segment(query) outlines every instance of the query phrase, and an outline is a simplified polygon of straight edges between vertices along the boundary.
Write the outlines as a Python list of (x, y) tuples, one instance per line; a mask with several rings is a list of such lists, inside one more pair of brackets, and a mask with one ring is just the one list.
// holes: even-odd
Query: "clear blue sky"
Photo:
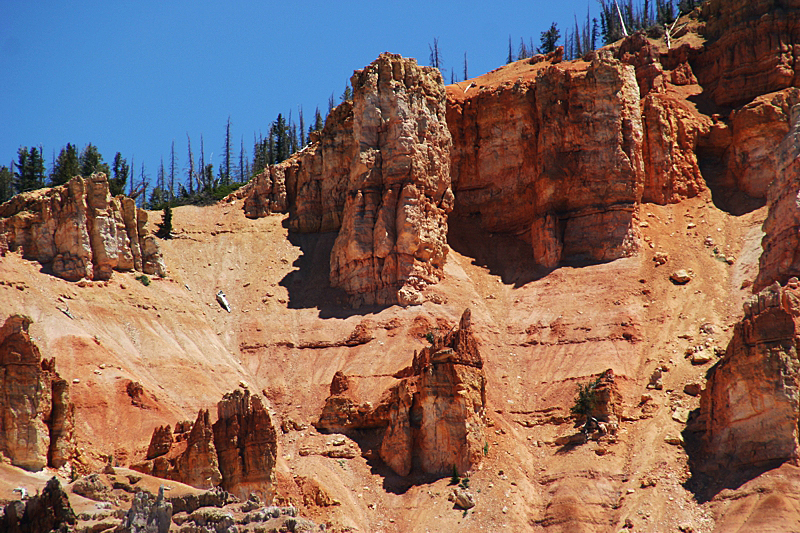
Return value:
[(266, 1), (143, 0), (131, 1), (0, 0), (0, 116), (0, 165), (10, 165), (20, 146), (42, 146), (49, 171), (54, 150), (56, 154), (68, 141), (81, 148), (91, 141), (110, 163), (117, 151), (135, 164), (137, 179), (142, 161), (153, 180), (161, 157), (167, 160), (173, 139), (181, 170), (187, 165), (187, 132), (191, 137), (196, 158), (202, 133), (207, 161), (213, 151), (216, 170), (224, 140), (225, 123), (230, 115), (236, 156), (242, 136), (247, 153), (252, 156), (253, 134), (266, 133), (277, 114), (291, 111), (294, 119), (301, 104), (308, 124), (317, 105), (324, 115), (331, 92), (338, 99), (354, 69), (363, 68), (385, 50), (428, 63), (429, 45), (438, 36), (446, 81), (450, 79), (449, 69), (454, 67), (459, 78), (463, 70), (463, 54), (467, 52), (470, 78), (504, 64), (510, 35), (516, 51), (521, 37), (539, 44), (539, 36), (555, 20), (561, 30), (585, 18), (588, 6), (595, 17), (598, 10), (597, 0), (444, 2)]

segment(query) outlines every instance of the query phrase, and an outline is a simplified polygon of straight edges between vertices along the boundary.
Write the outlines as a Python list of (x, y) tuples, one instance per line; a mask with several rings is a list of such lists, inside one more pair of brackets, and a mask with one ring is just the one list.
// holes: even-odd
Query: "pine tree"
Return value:
[(103, 159), (96, 146), (89, 143), (84, 149), (79, 157), (80, 173), (83, 177), (90, 177), (93, 173), (101, 172), (108, 176), (110, 173), (109, 165), (103, 162)]
[(173, 227), (172, 222), (172, 210), (171, 206), (168, 202), (163, 209), (162, 221), (157, 224), (159, 229), (156, 231), (156, 236), (162, 239), (171, 239)]
[(246, 167), (246, 161), (247, 161), (242, 137), (241, 139), (240, 148), (238, 180), (241, 184), (245, 182), (245, 177), (248, 173)]
[(199, 178), (198, 187), (200, 191), (204, 191), (208, 190), (208, 183), (206, 179), (206, 170), (204, 158), (204, 143), (202, 133), (201, 135), (201, 150), (200, 152), (198, 169), (200, 180)]
[(290, 143), (288, 127), (285, 120), (280, 113), (271, 128), (271, 138), (274, 138), (274, 160), (272, 163), (278, 163), (288, 158), (290, 154)]
[(174, 141), (173, 139), (171, 147), (170, 164), (169, 177), (170, 181), (169, 186), (169, 198), (170, 204), (174, 203), (175, 178), (176, 172), (176, 161)]
[(557, 26), (556, 22), (553, 22), (548, 30), (541, 33), (540, 42), (540, 53), (545, 54), (555, 51), (558, 42), (561, 36)]
[(518, 59), (525, 59), (529, 57), (529, 53), (527, 49), (526, 43), (525, 43), (523, 38), (521, 38), (520, 43), (520, 45), (518, 53)]
[(321, 131), (324, 127), (324, 122), (320, 112), (319, 107), (317, 107), (315, 111), (315, 117), (314, 122), (311, 127), (309, 131)]
[(343, 102), (352, 100), (353, 94), (352, 89), (349, 83), (350, 82), (347, 82), (343, 93), (341, 97), (341, 101)]
[(1, 204), (9, 199), (13, 196), (13, 178), (12, 173), (7, 166), (0, 166), (0, 204)]
[(300, 106), (299, 111), (299, 136), (300, 146), (303, 147), (306, 145), (305, 128), (304, 118), (302, 106)]
[(148, 177), (145, 172), (145, 164), (142, 162), (140, 178), (141, 188), (141, 200), (139, 204), (140, 207), (145, 208), (147, 204), (147, 191), (149, 183)]
[(39, 148), (33, 147), (29, 149), (21, 146), (18, 150), (18, 161), (16, 165), (17, 170), (13, 173), (14, 189), (18, 192), (24, 192), (38, 189), (44, 186), (44, 161)]
[(226, 127), (225, 145), (224, 147), (223, 162), (219, 169), (221, 182), (222, 185), (229, 185), (231, 177), (231, 160), (232, 150), (231, 127), (230, 115), (229, 115)]
[(72, 178), (81, 174), (78, 154), (76, 146), (69, 143), (63, 148), (62, 148), (54, 164), (50, 179), (51, 186), (56, 186), (65, 184)]
[(508, 49), (508, 54), (506, 62), (506, 64), (511, 64), (514, 60), (513, 51), (512, 40), (510, 35), (509, 34)]
[[(194, 158), (192, 151), (191, 144), (191, 140), (189, 135), (187, 131), (188, 153), (188, 190), (189, 196), (193, 196), (194, 192), (193, 188), (193, 184), (195, 179)], [(198, 185), (199, 188), (199, 182)]]
[(464, 78), (462, 79), (467, 80), (468, 78), (468, 69), (467, 56), (467, 52), (464, 52), (464, 57), (463, 74)]
[(334, 95), (332, 92), (330, 98), (329, 96), (328, 105), (328, 115), (331, 113), (335, 106), (335, 100)]
[(111, 197), (124, 194), (124, 187), (128, 176), (129, 168), (126, 160), (122, 158), (120, 152), (117, 152), (114, 159), (112, 169), (112, 175), (109, 179), (109, 186)]

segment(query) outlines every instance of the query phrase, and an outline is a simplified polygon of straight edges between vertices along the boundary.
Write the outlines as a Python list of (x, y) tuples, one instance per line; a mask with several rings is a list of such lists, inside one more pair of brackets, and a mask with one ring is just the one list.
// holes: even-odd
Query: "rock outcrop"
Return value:
[(445, 90), (439, 70), (417, 65), (415, 60), (384, 53), (376, 61), (352, 75), (353, 101), (343, 103), (331, 112), (318, 139), (286, 161), (271, 167), (259, 176), (241, 194), (247, 216), (255, 217), (289, 208), (289, 229), (301, 232), (339, 231), (331, 254), (330, 282), (348, 293), (354, 306), (365, 304), (414, 304), (423, 302), (419, 291), (440, 279), (446, 254), (447, 215), (452, 208), (453, 196), (450, 187), (450, 156), (451, 140), (445, 118)]
[(218, 419), (213, 426), (214, 438), (222, 480), (222, 487), (227, 491), (243, 499), (254, 492), (267, 501), (271, 501), (274, 478), (273, 472), (277, 457), (277, 436), (269, 415), (260, 397), (240, 388), (225, 395), (218, 405)]
[(699, 434), (700, 449), (693, 460), (693, 468), (701, 472), (727, 474), (751, 468), (771, 467), (786, 461), (797, 462), (800, 457), (798, 438), (798, 422), (800, 418), (800, 358), (798, 354), (798, 334), (800, 326), (800, 284), (794, 279), (785, 288), (775, 283), (744, 303), (744, 317), (735, 327), (734, 333), (723, 358), (708, 371), (706, 388), (702, 391), (699, 412), (690, 425), (690, 430)]
[(382, 428), (383, 434), (378, 452), (382, 460), (399, 475), (408, 475), (415, 466), (424, 473), (440, 475), (452, 474), (454, 466), (461, 474), (480, 462), (485, 442), (483, 430), (486, 401), (483, 362), (470, 326), (471, 313), (468, 308), (464, 313), (458, 326), (443, 336), (434, 336), (432, 345), (415, 354), (412, 365), (398, 375), (406, 375), (385, 393), (374, 409), (366, 403), (359, 406), (348, 388), (341, 388), (342, 376), (336, 376), (331, 386), (333, 395), (328, 399), (317, 424), (317, 428), (341, 431)]
[(124, 271), (135, 270), (160, 276), (166, 276), (166, 269), (154, 236), (146, 231), (147, 213), (135, 206), (134, 200), (123, 196), (111, 198), (106, 174), (99, 173), (85, 179), (78, 176), (62, 186), (19, 194), (0, 206), (0, 233), (11, 251), (21, 251), (23, 257), (48, 265), (56, 276), (72, 281), (81, 279), (108, 280), (114, 270)]
[(748, 103), (757, 96), (800, 85), (798, 70), (800, 50), (800, 14), (797, 1), (755, 0), (709, 0), (702, 5), (702, 18), (706, 20), (704, 34), (707, 41), (703, 51), (693, 63), (694, 71), (705, 92), (717, 105), (735, 107)]
[(763, 225), (764, 236), (762, 240), (763, 252), (759, 259), (759, 272), (753, 286), (753, 291), (758, 291), (776, 281), (785, 284), (791, 276), (800, 275), (800, 213), (800, 205), (797, 200), (800, 195), (800, 106), (796, 105), (791, 110), (791, 129), (778, 148), (776, 156), (776, 176), (769, 186), (767, 198), (768, 213)]
[(146, 454), (146, 459), (152, 459), (167, 454), (171, 448), (174, 441), (172, 430), (170, 425), (156, 427), (154, 431)]
[(76, 523), (76, 516), (69, 502), (68, 496), (63, 490), (57, 478), (53, 477), (47, 483), (42, 493), (33, 496), (23, 503), (22, 501), (12, 501), (5, 506), (4, 512), (0, 519), (0, 531), (8, 533), (26, 533), (61, 532), (71, 531)]
[(551, 268), (563, 261), (606, 261), (633, 254), (638, 248), (638, 230), (633, 222), (644, 184), (643, 135), (639, 90), (634, 69), (606, 55), (583, 67), (554, 65), (539, 69), (533, 79), (502, 82), (494, 87), (465, 94), (457, 85), (448, 92), (448, 122), (454, 141), (452, 172), (457, 215), (479, 218), (486, 231), (526, 235), (531, 242), (535, 261)]
[(355, 72), (351, 80), (353, 88), (353, 128), (359, 149), (351, 164), (342, 224), (331, 254), (331, 284), (346, 290), (356, 304), (416, 304), (422, 301), (419, 290), (440, 278), (447, 252), (447, 215), (452, 208), (453, 195), (450, 186), (450, 156), (451, 140), (445, 118), (445, 91), (439, 69), (417, 66), (416, 61), (385, 53), (366, 68)]
[(164, 487), (162, 486), (155, 498), (147, 492), (140, 491), (135, 494), (130, 508), (123, 519), (121, 524), (115, 529), (115, 533), (167, 533), (171, 527), (173, 511), (172, 504), (166, 501), (164, 497)]
[(74, 407), (69, 400), (69, 386), (55, 371), (55, 359), (42, 359), (39, 349), (31, 339), (28, 331), (31, 321), (28, 317), (14, 315), (6, 319), (0, 331), (0, 451), (11, 459), (12, 464), (31, 471), (40, 470), (46, 466), (61, 467), (71, 458), (74, 447), (72, 436)]
[[(273, 472), (277, 455), (277, 437), (269, 415), (259, 396), (253, 396), (246, 390), (237, 389), (233, 392), (226, 394), (217, 406), (218, 420), (211, 425), (209, 411), (201, 409), (186, 439), (170, 439), (163, 434), (168, 428), (158, 427), (154, 430), (146, 461), (130, 467), (144, 473), (181, 482), (195, 487), (208, 489), (219, 487), (242, 499), (254, 492), (267, 501), (272, 500)], [(151, 452), (161, 454), (150, 459)]]

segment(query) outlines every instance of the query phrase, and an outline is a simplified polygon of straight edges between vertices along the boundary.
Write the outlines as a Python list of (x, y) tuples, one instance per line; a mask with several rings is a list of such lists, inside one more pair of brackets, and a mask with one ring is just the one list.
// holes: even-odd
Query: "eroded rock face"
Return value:
[(28, 330), (31, 320), (21, 315), (14, 315), (6, 319), (0, 331), (0, 451), (10, 458), (13, 465), (32, 471), (40, 470), (46, 466), (61, 467), (70, 459), (74, 448), (72, 437), (74, 408), (69, 399), (68, 385), (55, 371), (55, 359), (43, 360), (38, 348), (31, 339)]
[(71, 281), (82, 279), (108, 280), (114, 270), (136, 270), (161, 276), (166, 276), (166, 269), (154, 237), (146, 232), (147, 213), (143, 210), (137, 209), (133, 200), (122, 195), (111, 199), (106, 174), (98, 173), (88, 178), (76, 177), (62, 186), (19, 194), (0, 206), (0, 232), (11, 251), (21, 251), (23, 257), (45, 264), (50, 264), (55, 275)]
[(800, 248), (800, 239), (798, 231), (800, 227), (800, 163), (800, 106), (795, 105), (791, 110), (791, 129), (778, 147), (775, 177), (769, 186), (767, 198), (768, 214), (763, 226), (765, 235), (762, 241), (763, 252), (759, 260), (759, 272), (754, 284), (754, 291), (758, 291), (776, 281), (785, 284), (790, 277), (800, 274), (800, 258), (797, 253)]
[(441, 278), (446, 252), (447, 215), (452, 208), (453, 195), (450, 186), (450, 156), (451, 140), (445, 118), (445, 89), (438, 69), (417, 66), (416, 61), (385, 53), (366, 68), (355, 72), (351, 80), (353, 88), (353, 133), (358, 142), (358, 150), (351, 164), (341, 228), (331, 253), (331, 285), (347, 290), (355, 304), (414, 304), (422, 301), (418, 291)]
[(276, 464), (277, 452), (277, 437), (269, 415), (259, 396), (250, 394), (247, 390), (238, 389), (225, 395), (218, 405), (218, 419), (213, 426), (214, 437), (222, 478), (222, 487), (227, 491), (243, 499), (253, 491), (267, 501), (271, 501), (274, 478), (273, 470)]
[(442, 337), (435, 337), (432, 345), (414, 356), (412, 366), (401, 373), (407, 375), (388, 390), (374, 408), (366, 403), (359, 406), (357, 400), (336, 384), (341, 383), (341, 376), (335, 376), (331, 388), (338, 390), (327, 401), (316, 427), (340, 431), (355, 429), (385, 428), (378, 452), (382, 460), (398, 474), (405, 476), (417, 465), (422, 472), (439, 475), (452, 474), (454, 465), (461, 474), (480, 462), (484, 444), (485, 379), (482, 368), (482, 359), (470, 327), (470, 312), (468, 308), (462, 317), (459, 326)]
[(642, 154), (643, 131), (639, 91), (634, 68), (609, 57), (595, 59), (585, 68), (566, 68), (559, 64), (542, 69), (534, 80), (503, 83), (497, 88), (459, 95), (457, 89), (451, 90), (448, 105), (448, 122), (454, 141), (452, 172), (457, 213), (463, 216), (478, 216), (487, 231), (529, 235), (535, 259), (542, 265), (553, 267), (563, 260), (607, 261), (632, 254), (638, 249), (637, 231), (633, 221), (643, 191), (644, 165)]
[(706, 92), (718, 105), (735, 107), (747, 103), (757, 96), (799, 85), (797, 68), (800, 49), (795, 45), (800, 44), (800, 4), (795, 0), (780, 3), (773, 0), (709, 0), (702, 5), (702, 18), (706, 20), (705, 35), (707, 42), (703, 53), (698, 56), (693, 65), (698, 80)]
[(800, 311), (800, 284), (793, 280), (788, 287), (781, 287), (777, 282), (744, 303), (744, 318), (737, 325), (724, 357), (708, 371), (706, 388), (701, 393), (699, 414), (692, 429), (701, 433), (702, 448), (693, 465), (698, 470), (708, 472), (734, 472), (738, 469), (768, 466), (787, 461), (797, 461), (800, 454), (798, 443), (798, 420), (800, 416), (800, 362), (797, 339)]
[[(246, 390), (238, 389), (225, 395), (217, 405), (218, 419), (212, 426), (208, 410), (200, 410), (187, 438), (174, 440), (165, 435), (169, 428), (159, 427), (154, 430), (146, 461), (132, 466), (136, 470), (152, 475), (185, 483), (198, 488), (220, 487), (240, 498), (245, 499), (254, 491), (267, 501), (273, 498), (274, 468), (277, 455), (277, 437), (269, 415), (259, 396), (253, 396)], [(151, 452), (160, 454), (151, 461)]]
[(319, 137), (302, 151), (258, 176), (241, 194), (245, 199), (244, 212), (251, 217), (263, 216), (269, 212), (289, 210), (289, 228), (299, 232), (339, 232), (330, 257), (330, 281), (333, 286), (343, 288), (350, 296), (353, 305), (372, 304), (415, 304), (423, 302), (418, 291), (440, 279), (446, 254), (447, 215), (452, 208), (453, 196), (450, 187), (450, 157), (451, 139), (445, 118), (445, 90), (439, 70), (417, 65), (415, 60), (386, 53), (364, 69), (355, 72), (351, 81), (354, 94), (352, 102), (345, 102), (332, 111)]

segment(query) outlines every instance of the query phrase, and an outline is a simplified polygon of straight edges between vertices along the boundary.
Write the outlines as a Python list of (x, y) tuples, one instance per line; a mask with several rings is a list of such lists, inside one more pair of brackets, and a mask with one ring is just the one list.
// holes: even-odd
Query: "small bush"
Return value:
[(600, 381), (599, 377), (595, 380), (596, 381), (578, 385), (577, 393), (574, 404), (570, 410), (574, 415), (583, 416), (587, 416), (591, 414), (597, 403), (596, 393), (595, 389)]
[(151, 282), (149, 277), (146, 275), (142, 274), (142, 275), (136, 277), (135, 279), (140, 282), (145, 286), (149, 286)]
[(487, 440), (484, 445), (483, 450), (484, 456), (488, 456), (489, 448), (489, 444)]
[(460, 483), (460, 479), (456, 465), (453, 465), (452, 468), (453, 473), (450, 481), (450, 485), (457, 485)]
[(162, 239), (171, 239), (173, 226), (172, 225), (172, 211), (171, 207), (168, 203), (164, 208), (163, 213), (162, 222), (158, 223), (159, 230), (156, 232), (156, 236)]
[(434, 343), (434, 336), (433, 332), (430, 331), (425, 334), (425, 338), (432, 346)]

